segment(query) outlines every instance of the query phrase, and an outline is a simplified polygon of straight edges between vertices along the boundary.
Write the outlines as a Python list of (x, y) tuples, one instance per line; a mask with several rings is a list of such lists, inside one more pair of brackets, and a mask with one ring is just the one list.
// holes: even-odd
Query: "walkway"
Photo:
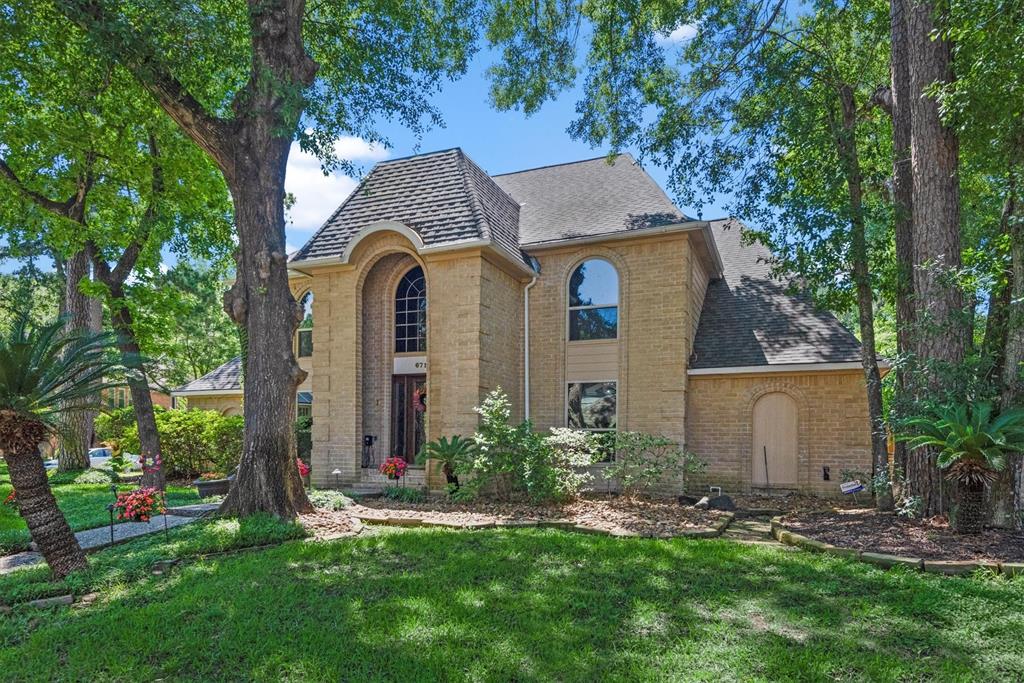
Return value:
[(779, 543), (772, 537), (771, 532), (770, 517), (752, 517), (738, 518), (733, 521), (721, 536), (721, 538), (747, 544), (764, 545), (772, 545), (784, 550), (790, 547)]
[[(76, 532), (75, 535), (82, 548), (87, 551), (96, 550), (140, 536), (160, 532), (165, 529), (165, 515), (160, 515), (147, 522), (125, 522), (114, 525), (113, 541), (111, 541), (110, 526), (105, 526)], [(171, 508), (169, 512), (177, 513), (166, 515), (166, 528), (169, 529), (193, 522), (209, 512), (217, 509), (218, 504), (199, 504), (176, 508)], [(43, 556), (34, 550), (0, 557), (0, 574), (6, 574), (20, 568), (34, 565), (43, 562)]]

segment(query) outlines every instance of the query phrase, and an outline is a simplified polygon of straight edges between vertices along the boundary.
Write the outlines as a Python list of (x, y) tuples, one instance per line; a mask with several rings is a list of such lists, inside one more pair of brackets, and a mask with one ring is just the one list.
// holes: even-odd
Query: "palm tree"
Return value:
[(38, 328), (30, 328), (25, 320), (20, 320), (6, 337), (0, 339), (0, 450), (8, 466), (10, 479), (16, 493), (19, 510), (37, 546), (53, 572), (60, 578), (87, 565), (85, 556), (52, 494), (38, 446), (51, 435), (60, 433), (63, 422), (60, 418), (69, 410), (96, 410), (101, 389), (114, 386), (103, 379), (122, 369), (114, 354), (108, 353), (113, 347), (113, 337), (79, 330), (66, 332), (63, 319)]
[(460, 488), (457, 473), (461, 466), (474, 456), (476, 452), (476, 444), (472, 441), (455, 434), (450, 441), (445, 437), (440, 437), (438, 440), (425, 444), (418, 460), (422, 463), (429, 459), (438, 460), (441, 464), (442, 471), (446, 478), (447, 483), (455, 489)]
[(984, 499), (984, 491), (1005, 467), (1007, 454), (1024, 451), (1024, 410), (1012, 409), (995, 416), (993, 405), (989, 403), (972, 403), (940, 408), (933, 415), (911, 419), (906, 423), (918, 433), (903, 437), (913, 449), (931, 447), (938, 451), (937, 464), (940, 469), (948, 471), (946, 477), (956, 485), (959, 503), (953, 519), (954, 528), (960, 533), (975, 534), (982, 532), (987, 517)]

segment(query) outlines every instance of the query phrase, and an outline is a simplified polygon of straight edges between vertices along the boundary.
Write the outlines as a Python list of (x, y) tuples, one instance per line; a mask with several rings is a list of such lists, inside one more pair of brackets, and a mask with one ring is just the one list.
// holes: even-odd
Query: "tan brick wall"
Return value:
[(619, 428), (660, 433), (682, 442), (684, 438), (686, 362), (690, 352), (690, 246), (686, 234), (676, 233), (659, 237), (532, 252), (541, 263), (541, 275), (530, 293), (531, 319), (531, 417), (539, 429), (565, 425), (568, 280), (573, 270), (587, 258), (604, 258), (616, 266), (620, 281), (619, 322), (619, 373), (617, 391), (617, 419)]
[[(780, 391), (790, 395), (798, 405), (798, 476), (800, 489), (827, 496), (839, 496), (840, 472), (843, 468), (870, 472), (870, 436), (863, 376), (859, 371), (816, 373), (776, 373), (757, 375), (691, 376), (688, 394), (687, 448), (709, 464), (707, 474), (699, 484), (721, 485), (728, 491), (748, 491), (750, 487), (753, 455), (751, 418), (754, 402), (768, 392)], [(825, 465), (831, 469), (831, 481), (823, 481), (822, 469)]]
[(220, 413), (224, 414), (228, 411), (238, 411), (231, 413), (241, 415), (242, 407), (242, 395), (210, 395), (208, 396), (193, 396), (188, 398), (187, 403), (187, 408), (191, 410), (214, 410)]
[(481, 261), (480, 342), (480, 374), (477, 406), (489, 392), (500, 386), (510, 398), (513, 405), (512, 419), (519, 422), (522, 418), (523, 350), (523, 284), (515, 277), (506, 272), (487, 259)]

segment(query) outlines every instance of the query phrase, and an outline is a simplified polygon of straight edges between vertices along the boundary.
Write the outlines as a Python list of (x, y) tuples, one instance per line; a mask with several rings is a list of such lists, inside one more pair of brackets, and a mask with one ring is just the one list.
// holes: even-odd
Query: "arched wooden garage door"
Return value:
[(752, 485), (756, 487), (797, 487), (798, 408), (794, 398), (782, 392), (771, 392), (759, 398), (753, 408)]

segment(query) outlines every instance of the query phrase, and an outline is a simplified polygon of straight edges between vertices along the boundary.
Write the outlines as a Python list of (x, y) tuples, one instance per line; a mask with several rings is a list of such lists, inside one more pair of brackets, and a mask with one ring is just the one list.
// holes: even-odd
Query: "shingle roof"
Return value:
[(745, 245), (741, 243), (742, 226), (738, 221), (725, 219), (711, 222), (717, 246), (725, 267), (724, 277), (711, 282), (707, 290), (689, 367), (693, 369), (811, 363), (851, 362), (860, 360), (860, 343), (833, 315), (815, 308), (809, 300), (788, 294), (784, 284), (770, 277), (770, 266), (764, 261), (770, 253), (760, 244)]
[(635, 161), (630, 154), (621, 154), (611, 163), (604, 157), (493, 176), (494, 181), (519, 204), (519, 231), (521, 244), (526, 245), (556, 240), (596, 235), (677, 223), (690, 220), (676, 208), (661, 188)]
[(459, 149), (452, 149), (378, 163), (360, 184), (293, 259), (298, 260), (340, 255), (352, 238), (363, 228), (373, 223), (389, 220), (399, 222), (416, 231), (426, 246), (486, 238), (520, 258), (518, 231), (518, 205), (495, 185), (491, 178)]
[(185, 385), (174, 390), (174, 393), (182, 393), (204, 391), (234, 391), (241, 390), (241, 357), (236, 357), (226, 363), (203, 376), (190, 382)]

